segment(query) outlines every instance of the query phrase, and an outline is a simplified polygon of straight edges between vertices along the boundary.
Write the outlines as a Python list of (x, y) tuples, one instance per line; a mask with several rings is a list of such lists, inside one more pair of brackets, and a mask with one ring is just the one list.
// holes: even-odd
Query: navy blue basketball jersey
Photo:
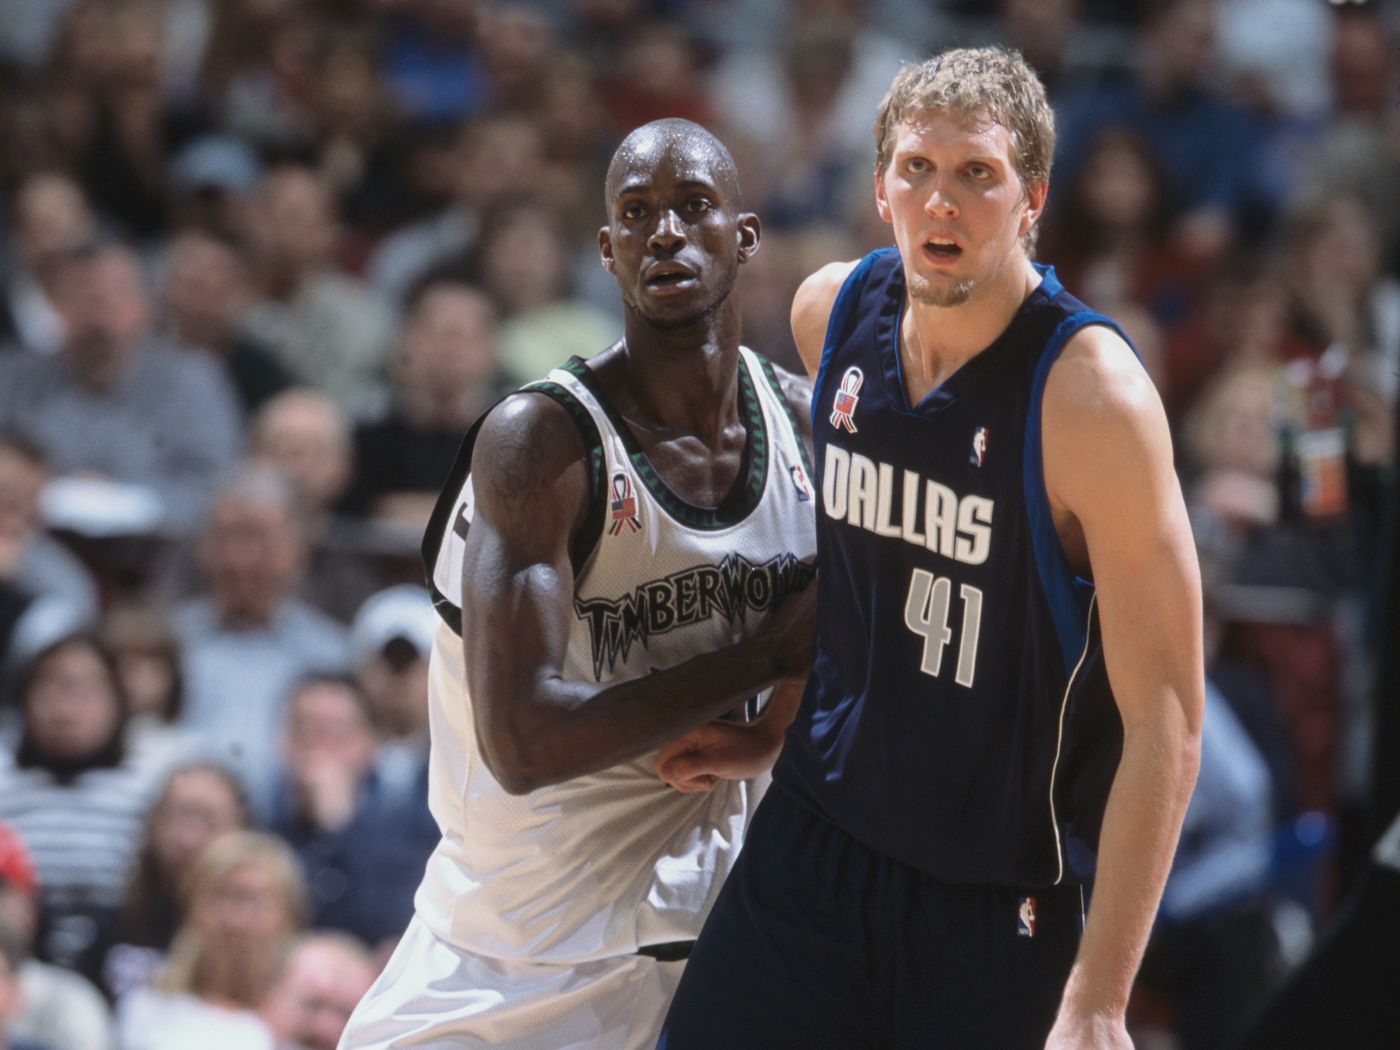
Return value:
[(818, 487), (819, 609), (815, 660), (804, 698), (774, 774), (776, 784), (868, 846), (946, 882), (1038, 886), (1091, 878), (1102, 812), (1121, 751), (1122, 729), (1103, 663), (1091, 582), (1073, 575), (1054, 530), (1043, 480), (1040, 417), (1045, 378), (1067, 339), (1086, 324), (1117, 326), (1064, 291), (1050, 268), (998, 339), (915, 405), (908, 404), (898, 349), (906, 286), (898, 253), (886, 248), (868, 255), (846, 280), (833, 305), (812, 403)]

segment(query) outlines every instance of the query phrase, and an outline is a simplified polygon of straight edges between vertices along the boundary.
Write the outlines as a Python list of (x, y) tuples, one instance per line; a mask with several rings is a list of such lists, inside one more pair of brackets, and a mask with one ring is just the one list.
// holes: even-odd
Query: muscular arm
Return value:
[(1097, 326), (1075, 335), (1050, 374), (1045, 395), (1043, 440), (1047, 491), (1058, 518), (1068, 514), (1068, 534), (1081, 533), (1096, 586), (1107, 669), (1124, 728), (1124, 746), (1104, 817), (1093, 898), (1082, 941), (1048, 1047), (1129, 1046), (1122, 1017), (1160, 899), (1198, 767), (1204, 690), (1200, 583), (1193, 543), (1173, 465), (1167, 425), (1157, 394), (1119, 336)]
[(764, 634), (656, 673), (603, 686), (562, 676), (567, 642), (574, 615), (569, 540), (583, 518), (589, 499), (583, 442), (563, 409), (541, 396), (523, 395), (507, 400), (484, 423), (473, 452), (474, 518), (466, 539), (463, 569), (463, 638), (475, 728), (484, 761), (508, 792), (521, 793), (608, 767), (644, 753), (724, 711), (759, 688), (805, 672), (810, 640), (781, 613)]

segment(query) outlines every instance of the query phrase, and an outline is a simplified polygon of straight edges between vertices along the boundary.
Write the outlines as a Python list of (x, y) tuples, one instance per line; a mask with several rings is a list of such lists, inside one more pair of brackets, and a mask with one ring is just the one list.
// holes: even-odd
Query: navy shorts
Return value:
[(886, 1050), (1016, 1050), (1043, 1047), (1078, 947), (1083, 921), (1083, 896), (1078, 885), (1036, 889), (949, 885), (870, 849), (774, 787), (760, 805), (743, 850), (697, 942), (665, 1022), (657, 1050)]

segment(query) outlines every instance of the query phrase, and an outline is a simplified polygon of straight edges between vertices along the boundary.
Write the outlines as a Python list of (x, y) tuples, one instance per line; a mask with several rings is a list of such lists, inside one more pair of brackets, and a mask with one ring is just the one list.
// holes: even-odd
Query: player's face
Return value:
[(755, 215), (739, 212), (734, 194), (709, 151), (683, 141), (672, 140), (646, 144), (629, 155), (610, 183), (609, 224), (598, 232), (603, 265), (616, 276), (625, 305), (656, 327), (673, 328), (699, 323), (714, 315), (733, 290), (738, 267), (757, 250), (760, 226)]
[(1013, 263), (1025, 258), (1019, 239), (1028, 231), (1044, 206), (1046, 188), (1043, 183), (1024, 185), (1013, 166), (1010, 132), (999, 124), (969, 124), (954, 114), (934, 112), (918, 115), (898, 126), (891, 159), (885, 171), (875, 173), (876, 204), (881, 218), (893, 226), (895, 241), (901, 254), (910, 295), (916, 301), (943, 307), (957, 306), (973, 297), (979, 290), (1018, 273)]

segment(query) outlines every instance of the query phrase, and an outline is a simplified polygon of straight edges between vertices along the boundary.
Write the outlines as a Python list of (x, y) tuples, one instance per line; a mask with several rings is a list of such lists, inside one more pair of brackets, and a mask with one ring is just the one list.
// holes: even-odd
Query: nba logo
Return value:
[(1017, 935), (1021, 937), (1031, 937), (1035, 936), (1036, 918), (1035, 912), (1036, 902), (1034, 897), (1023, 897), (1020, 901), (1018, 909)]
[(808, 502), (812, 500), (813, 496), (812, 490), (801, 465), (793, 465), (790, 470), (791, 479), (797, 491), (799, 501)]
[(973, 436), (971, 452), (969, 458), (970, 463), (979, 468), (983, 466), (987, 449), (988, 437), (988, 431), (985, 425), (977, 428)]
[(855, 434), (857, 429), (853, 419), (853, 414), (857, 407), (859, 392), (863, 383), (863, 374), (860, 368), (853, 366), (846, 369), (833, 400), (833, 410), (828, 420), (834, 429), (839, 430), (844, 427), (850, 434)]

